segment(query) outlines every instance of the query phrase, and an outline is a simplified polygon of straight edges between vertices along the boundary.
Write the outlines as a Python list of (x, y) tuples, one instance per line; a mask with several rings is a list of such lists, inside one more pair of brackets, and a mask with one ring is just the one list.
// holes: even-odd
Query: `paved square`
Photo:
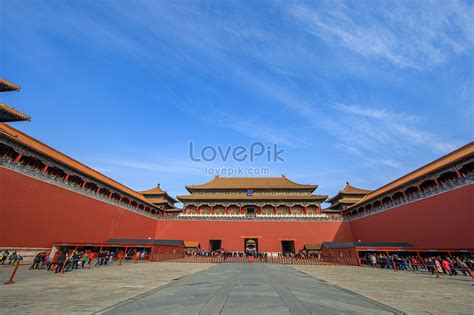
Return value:
[(16, 283), (12, 285), (3, 285), (12, 272), (12, 267), (0, 267), (0, 314), (91, 314), (107, 308), (111, 306), (167, 284), (194, 273), (211, 267), (213, 264), (152, 263), (147, 262), (139, 263), (126, 263), (120, 266), (115, 263), (111, 265), (81, 269), (61, 274), (56, 274), (42, 270), (29, 271), (27, 266), (21, 266), (15, 278)]
[(214, 266), (185, 279), (117, 306), (109, 311), (110, 314), (238, 314), (337, 314), (345, 313), (362, 314), (391, 314), (394, 310), (384, 305), (367, 299), (317, 279), (284, 265), (260, 264), (232, 264), (228, 263)]

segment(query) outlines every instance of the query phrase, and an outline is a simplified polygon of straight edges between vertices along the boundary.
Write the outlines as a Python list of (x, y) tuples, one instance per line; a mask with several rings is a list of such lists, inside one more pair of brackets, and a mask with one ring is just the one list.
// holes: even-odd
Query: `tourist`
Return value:
[(42, 256), (46, 253), (40, 252), (35, 257), (32, 264), (29, 269), (29, 270), (38, 269), (38, 268), (43, 261), (44, 260), (44, 256)]
[(1, 263), (3, 266), (5, 262), (8, 258), (10, 254), (8, 250), (5, 250), (2, 254), (1, 259)]
[(89, 252), (87, 251), (85, 251), (82, 256), (81, 259), (81, 265), (82, 269), (84, 268), (87, 261), (89, 261)]
[(451, 270), (451, 266), (448, 260), (446, 258), (442, 260), (441, 265), (444, 273), (446, 273), (450, 276), (452, 276)]
[(418, 264), (419, 264), (417, 259), (416, 257), (412, 257), (411, 260), (411, 264), (413, 272), (414, 271), (418, 271)]
[(75, 253), (74, 251), (71, 257), (71, 263), (72, 261), (71, 269), (78, 269), (78, 265), (80, 258), (81, 257), (79, 252), (75, 251)]
[(64, 266), (66, 259), (66, 253), (65, 251), (61, 251), (58, 256), (57, 258), (55, 272), (56, 273), (60, 272)]
[(49, 257), (49, 253), (48, 252), (45, 256), (44, 254), (44, 259), (42, 265), (43, 266), (48, 270), (46, 271), (50, 271), (50, 270), (52, 266), (52, 265), (51, 261)]
[(12, 254), (11, 253), (9, 257), (8, 260), (9, 258), (9, 263), (8, 263), (9, 265), (13, 264), (16, 260), (17, 258), (17, 254), (15, 250)]
[(90, 266), (93, 260), (96, 256), (96, 255), (95, 253), (91, 251), (89, 254), (89, 258), (88, 265)]

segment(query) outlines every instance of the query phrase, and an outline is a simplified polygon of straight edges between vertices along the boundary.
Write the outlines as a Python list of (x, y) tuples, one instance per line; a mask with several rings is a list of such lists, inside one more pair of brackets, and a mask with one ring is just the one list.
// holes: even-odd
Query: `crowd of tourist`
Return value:
[(377, 267), (385, 269), (392, 269), (404, 271), (427, 271), (433, 274), (437, 273), (452, 276), (462, 274), (467, 276), (474, 267), (474, 259), (472, 258), (456, 256), (452, 257), (448, 256), (432, 255), (423, 257), (411, 255), (400, 255), (395, 253), (390, 255), (385, 253), (367, 253), (362, 259), (366, 264), (372, 267)]
[[(116, 261), (131, 260), (137, 262), (145, 258), (145, 252), (137, 250), (131, 249), (127, 252), (121, 251), (116, 252), (111, 250), (101, 250), (97, 251), (87, 250), (71, 250), (58, 250), (53, 256), (48, 252), (44, 251), (37, 254), (34, 258), (29, 268), (31, 270), (43, 270), (52, 271), (56, 273), (69, 271), (94, 266), (102, 266), (111, 264)], [(4, 250), (0, 255), (0, 262), (3, 266), (5, 263), (12, 265), (18, 263), (20, 263), (24, 258), (15, 252), (15, 251), (11, 253), (7, 250)]]
[(260, 259), (265, 259), (269, 257), (273, 258), (278, 257), (282, 257), (304, 259), (316, 259), (321, 258), (321, 254), (319, 253), (305, 251), (301, 251), (297, 253), (288, 252), (278, 253), (273, 253), (250, 251), (245, 252), (243, 251), (227, 251), (223, 250), (209, 251), (205, 251), (198, 249), (199, 250), (186, 251), (185, 254), (186, 256), (207, 257), (212, 257), (235, 258), (245, 258), (252, 257)]
[(4, 250), (1, 254), (0, 252), (0, 261), (3, 266), (6, 262), (9, 266), (10, 265), (17, 263), (20, 263), (23, 259), (24, 258), (20, 255), (15, 251), (14, 250), (11, 254), (8, 250)]

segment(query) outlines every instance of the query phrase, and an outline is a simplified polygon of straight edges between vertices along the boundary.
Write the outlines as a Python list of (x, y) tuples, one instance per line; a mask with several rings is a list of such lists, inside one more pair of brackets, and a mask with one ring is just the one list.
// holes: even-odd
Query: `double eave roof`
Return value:
[(328, 197), (324, 195), (301, 195), (297, 194), (293, 195), (268, 194), (250, 195), (252, 196), (241, 194), (192, 194), (190, 195), (177, 196), (177, 199), (181, 201), (200, 200), (214, 200), (218, 201), (227, 200), (244, 200), (246, 201), (251, 200), (255, 201), (276, 200), (296, 200), (300, 201), (304, 200), (313, 201), (318, 201), (322, 202)]
[[(340, 199), (349, 198), (357, 198), (357, 201), (361, 199), (364, 196), (371, 192), (371, 190), (368, 190), (355, 187), (350, 185), (349, 182), (346, 182), (346, 187), (342, 190), (339, 191), (338, 194), (332, 197), (325, 201), (328, 203), (336, 204)], [(353, 197), (355, 196), (359, 196), (362, 195), (361, 197)]]
[(249, 189), (260, 190), (310, 190), (311, 192), (317, 189), (318, 185), (307, 185), (295, 183), (284, 176), (280, 177), (216, 177), (207, 183), (198, 185), (184, 186), (190, 192), (208, 190), (245, 190)]

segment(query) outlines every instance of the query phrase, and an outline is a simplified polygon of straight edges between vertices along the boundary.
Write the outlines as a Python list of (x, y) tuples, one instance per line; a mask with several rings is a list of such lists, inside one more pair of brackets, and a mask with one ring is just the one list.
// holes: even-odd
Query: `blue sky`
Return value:
[[(319, 184), (317, 192), (332, 195), (344, 187), (346, 179), (359, 188), (376, 188), (472, 140), (473, 136), (473, 66), (474, 18), (472, 1), (308, 1), (87, 1), (0, 1), (0, 75), (22, 86), (21, 93), (2, 93), (0, 100), (32, 116), (31, 123), (14, 123), (16, 127), (136, 190), (151, 188), (158, 182), (173, 195), (184, 193), (184, 185), (207, 182), (212, 176), (206, 173), (206, 168), (265, 168), (271, 177), (283, 174), (297, 182)], [(249, 146), (256, 141), (285, 148), (283, 163), (264, 160), (196, 162), (189, 158), (189, 142), (199, 149), (205, 146)]]

